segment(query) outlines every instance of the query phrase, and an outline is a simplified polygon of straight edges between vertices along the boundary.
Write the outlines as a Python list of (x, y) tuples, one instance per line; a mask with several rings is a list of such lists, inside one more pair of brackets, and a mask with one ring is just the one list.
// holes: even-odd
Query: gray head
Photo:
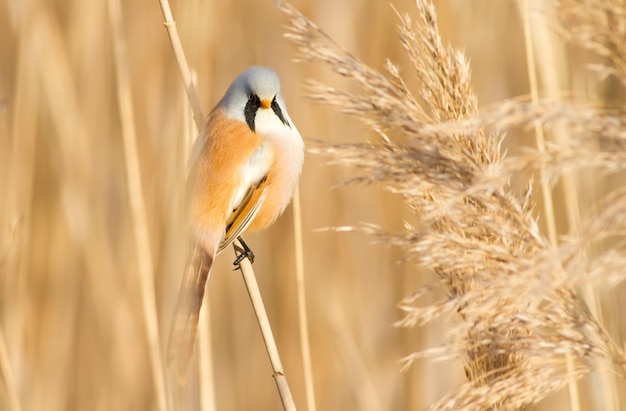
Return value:
[(260, 110), (264, 111), (269, 110), (274, 113), (272, 117), (278, 120), (284, 125), (290, 126), (290, 120), (285, 107), (284, 101), (280, 93), (280, 82), (277, 74), (273, 71), (267, 68), (259, 66), (255, 66), (249, 68), (240, 74), (234, 81), (228, 89), (220, 104), (225, 113), (230, 117), (247, 123), (253, 132), (256, 127), (257, 112)]

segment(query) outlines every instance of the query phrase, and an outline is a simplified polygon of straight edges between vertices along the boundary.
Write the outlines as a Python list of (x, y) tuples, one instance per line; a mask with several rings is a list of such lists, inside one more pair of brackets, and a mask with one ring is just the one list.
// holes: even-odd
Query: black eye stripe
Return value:
[(244, 109), (244, 113), (246, 122), (250, 128), (254, 132), (255, 130), (255, 121), (256, 113), (258, 109), (261, 105), (260, 98), (255, 94), (251, 94), (248, 96), (248, 100)]
[(278, 103), (277, 102), (276, 97), (274, 97), (271, 104), (271, 107), (274, 112), (281, 121), (284, 124), (290, 127), (289, 123), (288, 122), (284, 117), (282, 113), (282, 111)]
[[(261, 101), (259, 97), (255, 94), (251, 93), (248, 97), (244, 111), (245, 120), (248, 125), (253, 132), (255, 131), (255, 120), (257, 111), (261, 106)], [(274, 97), (271, 103), (271, 108), (275, 114), (279, 119), (282, 123), (290, 127), (289, 122), (285, 118), (275, 96)]]

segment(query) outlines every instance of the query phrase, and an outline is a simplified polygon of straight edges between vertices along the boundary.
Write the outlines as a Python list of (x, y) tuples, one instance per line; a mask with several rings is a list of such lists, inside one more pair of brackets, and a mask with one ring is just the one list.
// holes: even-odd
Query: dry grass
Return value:
[[(403, 196), (414, 217), (400, 234), (369, 226), (361, 228), (382, 241), (401, 246), (409, 259), (436, 273), (447, 292), (447, 298), (425, 307), (417, 305), (422, 294), (408, 296), (400, 305), (407, 315), (398, 325), (409, 326), (437, 321), (447, 315), (454, 315), (458, 321), (447, 334), (449, 350), (411, 354), (406, 358), (407, 366), (418, 357), (449, 357), (453, 352), (463, 357), (468, 382), (433, 404), (431, 409), (525, 409), (592, 370), (590, 359), (608, 360), (618, 375), (626, 376), (626, 356), (589, 311), (575, 290), (585, 282), (623, 281), (624, 273), (615, 274), (624, 261), (620, 244), (596, 254), (591, 251), (604, 240), (624, 231), (623, 190), (615, 190), (598, 211), (581, 222), (581, 231), (556, 246), (540, 231), (532, 213), (531, 191), (518, 197), (509, 186), (507, 178), (524, 169), (532, 168), (546, 184), (569, 167), (585, 169), (591, 164), (612, 171), (623, 169), (623, 124), (618, 117), (569, 107), (566, 102), (556, 102), (553, 111), (542, 102), (524, 103), (518, 101), (479, 116), (477, 99), (471, 87), (469, 66), (462, 52), (442, 45), (433, 4), (418, 0), (415, 24), (408, 14), (400, 14), (399, 36), (419, 80), (417, 99), (407, 87), (395, 65), (387, 63), (388, 78), (341, 49), (321, 30), (290, 6), (282, 6), (292, 21), (288, 38), (297, 45), (300, 59), (324, 63), (338, 74), (356, 81), (358, 92), (348, 92), (314, 82), (310, 86), (314, 100), (361, 119), (378, 134), (378, 139), (368, 142), (327, 147), (317, 150), (334, 158), (331, 163), (354, 170), (354, 176), (344, 184), (370, 184)], [(572, 134), (565, 144), (553, 143), (548, 151), (543, 145), (528, 153), (500, 160), (501, 134), (490, 129), (502, 130), (510, 126), (550, 125), (561, 121)], [(618, 74), (620, 58), (609, 58)], [(575, 361), (575, 367), (566, 367), (568, 356)]]
[(555, 16), (561, 24), (565, 38), (606, 60), (594, 67), (604, 76), (612, 75), (623, 84), (626, 83), (626, 45), (624, 41), (626, 34), (626, 7), (622, 1), (610, 2), (595, 0), (589, 1), (567, 0), (559, 0), (555, 9)]
[[(574, 380), (580, 392), (579, 409), (622, 409), (626, 403), (624, 344), (624, 233), (626, 197), (623, 185), (626, 146), (623, 110), (625, 3), (563, 0), (546, 9), (532, 9), (528, 17), (544, 16), (555, 54), (537, 48), (538, 99), (530, 99), (522, 20), (515, 1), (435, 2), (438, 18), (427, 1), (398, 0), (393, 9), (382, 1), (296, 1), (295, 6), (325, 29), (326, 35), (289, 8), (291, 40), (296, 42), (303, 64), (291, 64), (295, 48), (282, 38), (286, 17), (270, 2), (217, 2), (194, 0), (176, 3), (174, 12), (187, 57), (198, 78), (198, 95), (206, 113), (238, 72), (252, 64), (270, 65), (280, 73), (291, 116), (304, 137), (325, 141), (307, 144), (325, 156), (308, 155), (301, 183), (304, 255), (313, 375), (318, 410), (343, 410), (525, 408), (572, 410), (565, 385)], [(0, 410), (120, 410), (157, 409), (159, 393), (146, 339), (138, 267), (141, 248), (150, 250), (161, 343), (170, 318), (185, 256), (186, 233), (181, 203), (190, 115), (157, 4), (122, 3), (139, 172), (149, 244), (137, 242), (128, 176), (114, 67), (113, 40), (105, 1), (0, 2), (0, 330)], [(228, 254), (217, 265), (208, 288), (216, 410), (280, 409), (262, 341), (239, 275), (231, 275)], [(305, 410), (305, 388), (300, 356), (291, 215), (267, 232), (247, 240), (256, 252), (255, 270), (296, 404)], [(195, 409), (213, 402), (195, 368), (186, 387), (170, 392), (174, 409)], [(545, 183), (552, 193), (557, 243), (549, 240), (541, 189)], [(311, 93), (322, 108), (303, 98), (299, 83), (313, 77)], [(532, 131), (540, 125), (546, 133), (545, 149), (537, 148)], [(315, 232), (327, 226), (349, 226), (359, 233)], [(580, 292), (595, 294), (597, 304), (583, 304)], [(545, 54), (558, 56), (558, 65), (545, 64)], [(571, 177), (575, 190), (566, 189), (565, 174)], [(535, 45), (547, 43), (536, 30)], [(350, 184), (329, 190), (338, 181)]]

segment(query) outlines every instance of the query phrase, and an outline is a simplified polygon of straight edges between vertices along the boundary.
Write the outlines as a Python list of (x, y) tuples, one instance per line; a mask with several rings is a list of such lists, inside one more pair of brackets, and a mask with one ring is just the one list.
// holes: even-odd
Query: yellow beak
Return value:
[(261, 100), (261, 102), (260, 104), (262, 108), (267, 109), (271, 107), (271, 101), (269, 100)]

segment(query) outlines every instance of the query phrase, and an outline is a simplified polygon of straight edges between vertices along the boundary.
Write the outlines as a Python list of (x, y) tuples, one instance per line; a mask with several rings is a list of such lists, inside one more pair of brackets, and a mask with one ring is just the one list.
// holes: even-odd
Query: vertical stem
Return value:
[(17, 389), (10, 365), (10, 361), (5, 342), (4, 333), (0, 327), (0, 375), (5, 383), (8, 400), (8, 410), (13, 411), (21, 411), (21, 407), (18, 398)]
[(109, 15), (113, 38), (114, 63), (117, 80), (117, 97), (122, 130), (124, 151), (127, 176), (127, 186), (133, 222), (133, 231), (137, 253), (138, 269), (144, 321), (148, 346), (148, 353), (152, 370), (152, 374), (159, 411), (168, 411), (164, 368), (160, 353), (158, 322), (153, 280), (154, 273), (147, 220), (139, 164), (130, 83), (127, 64), (126, 45), (123, 30), (122, 13), (120, 0), (109, 0)]
[[(198, 334), (198, 350), (199, 386), (200, 406), (202, 411), (214, 411), (217, 409), (215, 392), (215, 383), (212, 350), (211, 321), (211, 316), (210, 311), (211, 301), (207, 300), (203, 305), (200, 315)], [(190, 110), (189, 100), (187, 100), (183, 111), (184, 115), (184, 148), (183, 152), (186, 159), (189, 157), (197, 132), (188, 114)], [(192, 74), (192, 81), (195, 87), (197, 79), (194, 71)]]
[[(519, 0), (519, 5), (523, 23), (525, 45), (527, 60), (527, 69), (529, 80), (531, 98), (533, 102), (538, 102), (538, 84), (536, 70), (535, 55), (529, 17), (529, 6), (527, 0)], [(556, 247), (558, 243), (553, 200), (550, 188), (544, 177), (544, 171), (540, 169), (541, 177), (541, 185), (544, 202), (544, 210), (549, 238), (552, 246)], [(570, 380), (568, 384), (568, 388), (570, 399), (570, 404), (572, 411), (580, 411), (580, 397), (576, 380)], [(542, 126), (535, 123), (536, 144), (540, 152), (545, 152), (545, 140)], [(568, 372), (573, 375), (575, 372), (575, 367), (571, 354), (566, 354), (566, 364)]]
[(302, 228), (301, 205), (299, 188), (297, 185), (293, 198), (293, 213), (294, 235), (296, 273), (296, 282), (298, 307), (299, 327), (303, 368), (308, 411), (316, 411), (316, 407), (314, 385), (312, 369), (311, 358), (306, 298), (306, 288), (304, 272), (303, 251)]
[[(527, 60), (527, 68), (529, 79), (531, 101), (538, 102), (538, 85), (537, 76), (535, 68), (535, 61), (532, 37), (528, 14), (528, 5), (527, 0), (519, 0), (520, 9), (523, 22), (525, 44)], [(552, 246), (556, 246), (558, 242), (552, 194), (548, 182), (543, 178), (544, 174), (543, 169), (541, 171), (541, 186), (544, 203), (544, 210), (549, 238)], [(545, 139), (543, 129), (538, 123), (535, 123), (535, 134), (537, 147), (541, 153), (545, 152)]]
[(210, 304), (207, 303), (203, 307), (200, 313), (200, 319), (198, 340), (199, 368), (199, 378), (200, 386), (199, 388), (200, 396), (201, 411), (216, 411), (213, 368), (212, 355), (211, 331), (210, 322)]

